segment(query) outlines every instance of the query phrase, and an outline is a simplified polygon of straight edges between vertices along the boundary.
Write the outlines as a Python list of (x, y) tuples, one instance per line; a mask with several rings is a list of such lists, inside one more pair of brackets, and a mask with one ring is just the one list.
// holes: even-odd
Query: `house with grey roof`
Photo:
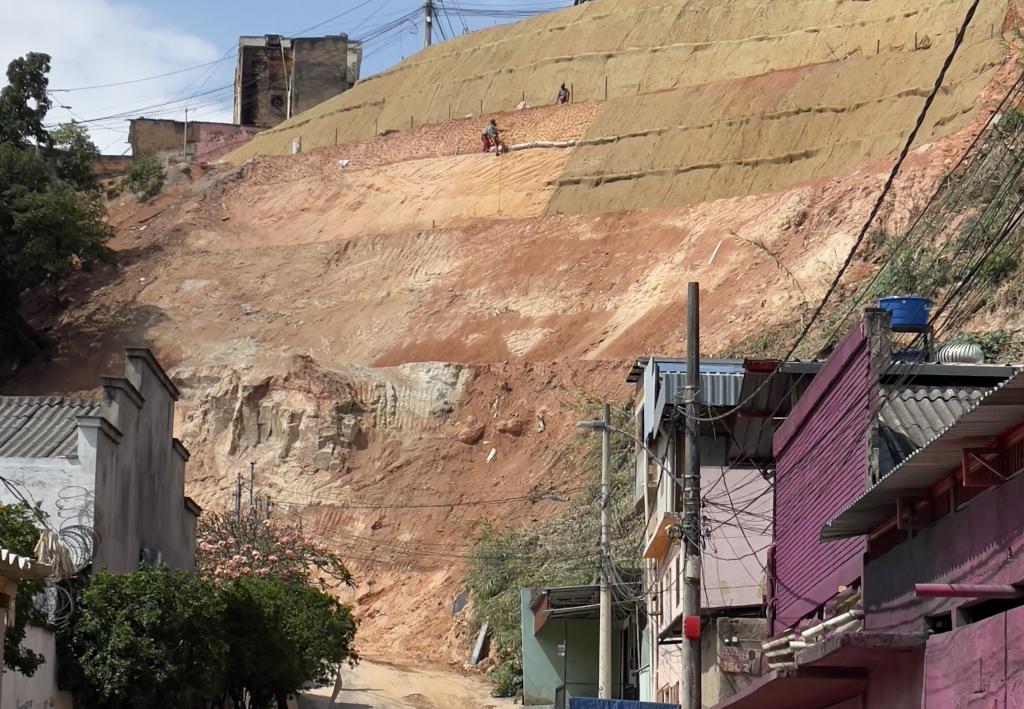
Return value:
[[(0, 475), (13, 481), (48, 514), (51, 525), (65, 533), (78, 566), (92, 565), (120, 573), (135, 571), (140, 562), (162, 562), (173, 568), (194, 569), (195, 523), (199, 509), (184, 493), (184, 472), (189, 453), (173, 435), (173, 411), (179, 392), (149, 349), (129, 347), (126, 351), (124, 376), (101, 378), (103, 398), (92, 399), (57, 397), (0, 397)], [(12, 492), (0, 488), (0, 502), (15, 502)]]
[[(69, 549), (77, 571), (104, 568), (115, 573), (130, 573), (143, 564), (162, 563), (177, 569), (195, 569), (196, 522), (200, 509), (184, 492), (185, 468), (190, 453), (173, 434), (174, 407), (180, 393), (150, 350), (130, 347), (125, 353), (124, 375), (100, 377), (102, 396), (95, 398), (0, 396), (0, 477), (10, 481), (17, 493), (0, 485), (0, 502), (12, 503), (23, 497), (40, 506)], [(33, 627), (27, 644), (47, 656), (47, 664), (30, 679), (17, 674), (4, 683), (0, 706), (65, 706), (68, 698), (56, 688), (54, 642), (50, 632)]]

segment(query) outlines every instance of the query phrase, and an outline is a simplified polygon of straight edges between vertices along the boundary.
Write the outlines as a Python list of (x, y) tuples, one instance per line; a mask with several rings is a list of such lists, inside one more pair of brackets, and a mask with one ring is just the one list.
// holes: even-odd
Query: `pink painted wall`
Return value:
[(192, 157), (195, 162), (212, 162), (243, 144), (257, 134), (261, 129), (254, 126), (241, 126), (229, 124), (196, 122), (190, 125), (190, 141), (193, 150)]
[[(702, 557), (702, 609), (720, 611), (735, 607), (761, 606), (765, 601), (767, 550), (772, 541), (771, 532), (772, 498), (769, 484), (757, 470), (703, 466), (701, 470), (704, 500), (725, 506), (730, 499), (744, 512), (735, 516), (711, 503), (706, 506), (704, 512), (706, 523), (711, 528)], [(663, 557), (657, 560), (658, 596), (660, 613), (659, 632), (671, 626), (682, 613), (682, 594), (677, 580), (681, 567), (680, 544), (671, 545)]]
[(925, 657), (924, 709), (952, 709), (962, 707), (1013, 709), (1024, 705), (1024, 608), (1017, 608), (947, 633), (932, 636), (928, 640)]
[(774, 513), (775, 532), (773, 561), (774, 575), (770, 605), (770, 634), (790, 626), (834, 595), (840, 585), (850, 584), (860, 576), (865, 542), (860, 538), (824, 543), (819, 541), (820, 528), (865, 490), (868, 466), (868, 431), (877, 379), (872, 376), (869, 345), (859, 322), (842, 340), (772, 440), (776, 462)]
[(923, 652), (890, 653), (885, 662), (873, 665), (870, 670), (865, 707), (881, 709), (897, 708), (902, 709), (919, 709), (922, 705), (923, 680), (925, 659)]
[(868, 562), (864, 571), (865, 627), (872, 630), (915, 633), (923, 631), (923, 617), (956, 610), (965, 599), (917, 598), (913, 592), (914, 583), (940, 583), (1003, 584), (1024, 582), (1024, 476), (1019, 475), (1003, 485), (983, 492), (958, 511), (940, 518), (932, 527), (916, 531), (913, 536), (880, 556)]

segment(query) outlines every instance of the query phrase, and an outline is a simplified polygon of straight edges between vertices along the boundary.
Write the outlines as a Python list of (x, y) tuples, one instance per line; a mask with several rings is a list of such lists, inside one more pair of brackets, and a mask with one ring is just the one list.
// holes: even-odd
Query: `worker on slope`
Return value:
[(500, 155), (501, 153), (507, 151), (500, 138), (500, 132), (497, 128), (495, 119), (492, 118), (482, 132), (481, 137), (483, 152), (489, 152), (492, 147), (495, 149), (496, 154)]
[(556, 98), (556, 104), (565, 104), (569, 103), (570, 99), (570, 93), (563, 81), (561, 85)]

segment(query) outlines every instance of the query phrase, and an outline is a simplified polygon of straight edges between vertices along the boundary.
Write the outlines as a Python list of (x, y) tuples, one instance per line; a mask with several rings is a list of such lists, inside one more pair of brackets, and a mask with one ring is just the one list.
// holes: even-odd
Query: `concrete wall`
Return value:
[(950, 632), (930, 636), (925, 652), (924, 709), (944, 709), (948, 707), (986, 707), (1012, 708), (1024, 706), (1024, 645), (1020, 642), (1024, 634), (1024, 608), (1017, 608)]
[(868, 445), (872, 403), (877, 382), (873, 377), (869, 342), (861, 324), (856, 324), (842, 340), (772, 440), (776, 462), (774, 513), (774, 585), (769, 607), (773, 633), (791, 625), (835, 594), (840, 585), (853, 583), (860, 575), (865, 542), (860, 538), (824, 543), (819, 541), (820, 528), (865, 490), (868, 473)]
[(73, 704), (71, 695), (58, 689), (57, 682), (56, 653), (56, 639), (54, 634), (47, 630), (30, 626), (26, 630), (26, 635), (23, 645), (28, 648), (43, 655), (47, 659), (31, 678), (15, 671), (4, 672), (3, 682), (0, 686), (0, 706), (4, 709), (72, 709)]
[[(760, 666), (755, 674), (740, 674), (721, 671), (719, 661), (720, 649), (729, 646), (725, 641), (735, 636), (740, 642), (735, 646), (747, 650), (758, 650), (765, 637), (767, 620), (759, 618), (723, 618), (707, 619), (702, 629), (702, 661), (701, 680), (702, 706), (711, 707), (750, 685), (761, 676)], [(658, 656), (657, 688), (652, 701), (665, 700), (667, 688), (676, 685), (682, 691), (681, 679), (682, 657), (681, 645), (676, 644), (659, 645)]]
[(98, 180), (107, 179), (119, 176), (123, 174), (127, 166), (132, 160), (132, 156), (122, 155), (98, 155), (93, 159), (92, 166), (92, 173)]
[(880, 556), (869, 561), (864, 571), (864, 597), (866, 613), (865, 628), (897, 632), (923, 632), (923, 617), (951, 611), (956, 624), (956, 608), (965, 603), (965, 599), (917, 598), (913, 590), (914, 583), (1012, 584), (1024, 582), (1024, 554), (1018, 553), (1024, 543), (1024, 476), (1017, 476), (1000, 486), (981, 493), (960, 510), (944, 516), (931, 526), (914, 532), (912, 536)]
[[(533, 614), (530, 606), (532, 589), (521, 589), (521, 605), (523, 657), (524, 705), (551, 705), (554, 701), (556, 688), (565, 685), (569, 696), (596, 697), (598, 689), (598, 662), (599, 620), (550, 618), (537, 634), (533, 634)], [(621, 697), (622, 684), (618, 670), (621, 666), (622, 632), (615, 632), (613, 636), (613, 697)], [(558, 647), (561, 643), (565, 648), (564, 656), (559, 656)]]
[(302, 112), (350, 88), (355, 81), (349, 77), (349, 39), (343, 35), (315, 38), (297, 38), (292, 40), (292, 61), (291, 87), (292, 115)]
[(120, 441), (98, 430), (97, 452), (103, 462), (97, 464), (96, 527), (101, 537), (95, 564), (117, 573), (128, 573), (138, 568), (142, 550), (149, 550), (171, 568), (194, 569), (194, 519), (184, 506), (184, 469), (187, 453), (172, 435), (173, 413), (177, 392), (155, 359), (146, 350), (129, 350), (126, 359), (126, 376), (122, 378), (104, 378), (104, 415), (121, 433)]

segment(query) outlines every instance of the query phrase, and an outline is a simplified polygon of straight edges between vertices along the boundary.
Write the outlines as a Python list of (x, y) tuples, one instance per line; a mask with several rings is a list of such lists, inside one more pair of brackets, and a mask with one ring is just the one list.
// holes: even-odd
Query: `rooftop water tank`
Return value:
[(928, 323), (928, 313), (931, 303), (930, 299), (920, 296), (909, 295), (905, 296), (891, 296), (878, 298), (878, 307), (889, 312), (891, 316), (891, 326), (893, 330), (910, 329), (921, 329), (926, 327)]

